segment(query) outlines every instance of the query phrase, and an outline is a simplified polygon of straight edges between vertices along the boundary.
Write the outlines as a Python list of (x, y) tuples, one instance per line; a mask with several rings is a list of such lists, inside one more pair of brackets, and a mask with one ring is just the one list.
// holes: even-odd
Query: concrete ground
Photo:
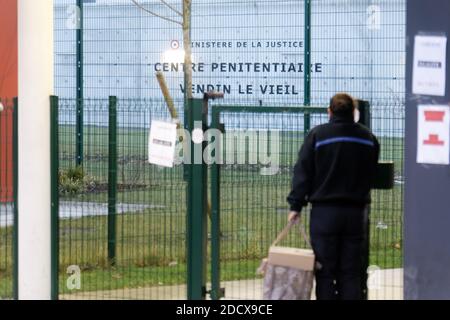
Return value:
[[(106, 203), (87, 202), (67, 201), (61, 201), (60, 204), (59, 215), (61, 219), (72, 218), (80, 218), (84, 216), (104, 216), (108, 215), (108, 204)], [(137, 214), (147, 209), (164, 208), (164, 206), (142, 204), (117, 203), (117, 214), (129, 213), (133, 213)]]
[[(186, 285), (179, 285), (177, 286), (172, 286), (152, 287), (106, 291), (99, 291), (73, 294), (60, 296), (62, 300), (92, 300), (123, 300), (146, 299), (171, 300), (182, 300), (186, 299)], [(386, 270), (376, 270), (369, 275), (369, 300), (403, 300), (403, 269), (388, 269)], [(262, 280), (257, 280), (248, 280), (223, 282), (222, 285), (225, 289), (226, 293), (225, 299), (230, 300), (262, 300)], [(315, 298), (313, 293), (313, 300)]]
[[(106, 203), (87, 202), (71, 201), (61, 201), (60, 204), (59, 215), (60, 219), (66, 219), (71, 218), (73, 219), (88, 216), (106, 216), (108, 213), (108, 204)], [(139, 213), (147, 209), (164, 208), (164, 206), (138, 204), (118, 203), (117, 206), (117, 214), (130, 213)], [(0, 227), (5, 227), (13, 225), (13, 206), (11, 202), (6, 204), (0, 204)]]

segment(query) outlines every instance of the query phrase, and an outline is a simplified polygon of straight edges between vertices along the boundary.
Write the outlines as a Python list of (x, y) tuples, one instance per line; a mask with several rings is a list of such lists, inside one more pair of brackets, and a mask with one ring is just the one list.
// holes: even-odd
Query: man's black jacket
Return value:
[(354, 122), (352, 118), (346, 118), (333, 116), (329, 123), (315, 127), (306, 138), (300, 151), (298, 161), (295, 165), (292, 190), (287, 199), (292, 211), (300, 212), (303, 206), (309, 202), (313, 204), (362, 205), (370, 203), (370, 191), (378, 160), (380, 147), (376, 138), (368, 128)]

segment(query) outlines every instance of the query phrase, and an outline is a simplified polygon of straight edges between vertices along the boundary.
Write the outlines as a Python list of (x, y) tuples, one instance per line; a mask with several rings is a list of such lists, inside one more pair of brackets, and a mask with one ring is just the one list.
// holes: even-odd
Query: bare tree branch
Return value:
[(156, 77), (160, 86), (161, 91), (166, 102), (168, 108), (171, 115), (172, 119), (177, 120), (178, 120), (178, 114), (173, 100), (170, 94), (164, 75), (161, 71), (160, 71), (156, 73)]
[(136, 1), (135, 0), (131, 0), (132, 3), (139, 8), (144, 11), (154, 16), (170, 22), (175, 23), (182, 26), (183, 24), (183, 23), (170, 18), (165, 17), (151, 11), (147, 9), (140, 4)]
[(180, 16), (182, 17), (183, 16), (182, 12), (181, 12), (171, 5), (164, 0), (160, 0), (160, 2), (161, 2), (165, 5), (170, 9), (176, 13)]

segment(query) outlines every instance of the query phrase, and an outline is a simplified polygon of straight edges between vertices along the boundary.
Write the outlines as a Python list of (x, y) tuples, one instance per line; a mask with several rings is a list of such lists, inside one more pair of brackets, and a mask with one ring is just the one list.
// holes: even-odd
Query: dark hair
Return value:
[(357, 109), (357, 105), (355, 100), (349, 95), (345, 93), (338, 93), (331, 99), (330, 104), (330, 109), (333, 115), (347, 117), (352, 117), (353, 115), (354, 110)]

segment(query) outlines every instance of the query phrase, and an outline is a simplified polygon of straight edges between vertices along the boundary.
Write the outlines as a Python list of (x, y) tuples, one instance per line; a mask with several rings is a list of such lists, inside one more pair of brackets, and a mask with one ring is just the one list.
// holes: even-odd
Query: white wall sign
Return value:
[(445, 96), (446, 82), (446, 57), (447, 37), (441, 36), (416, 36), (415, 39), (414, 55), (413, 78), (413, 94), (440, 96)]
[(449, 165), (450, 163), (450, 149), (449, 145), (450, 135), (450, 110), (449, 106), (443, 105), (418, 105), (418, 136), (417, 163)]
[(174, 164), (175, 150), (177, 134), (177, 125), (174, 123), (158, 121), (152, 121), (149, 139), (149, 163), (172, 168)]

